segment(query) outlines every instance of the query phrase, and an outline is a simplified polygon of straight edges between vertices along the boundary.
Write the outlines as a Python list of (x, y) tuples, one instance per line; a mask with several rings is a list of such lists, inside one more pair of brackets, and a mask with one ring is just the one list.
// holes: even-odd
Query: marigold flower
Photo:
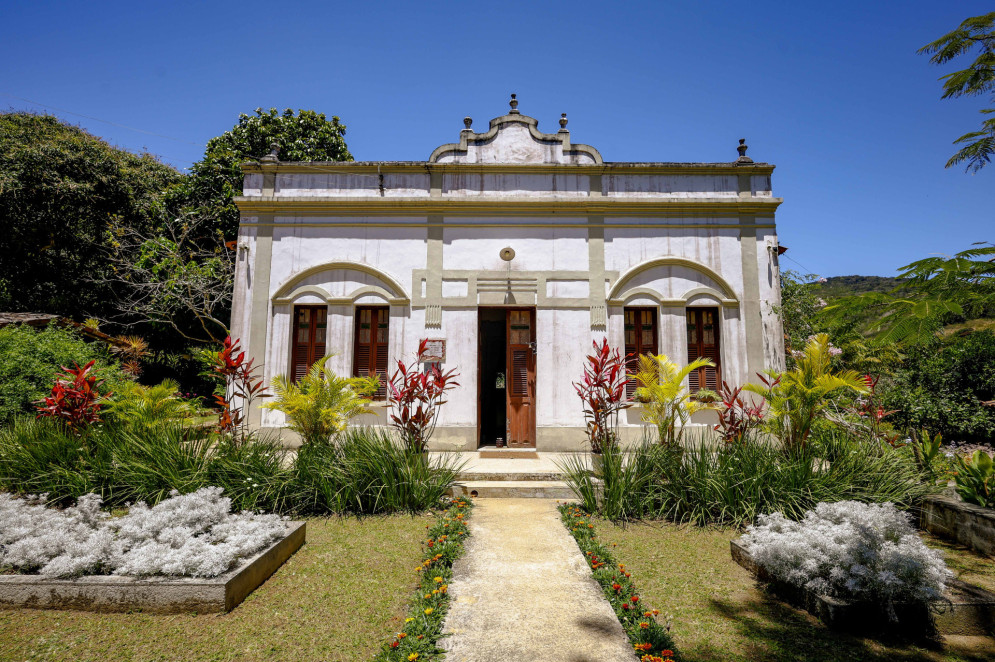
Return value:
[(430, 599), (431, 595), (432, 594), (426, 593), (424, 597), (426, 598), (424, 599)]
[(415, 620), (413, 617), (409, 617), (405, 619), (405, 623), (409, 623)]
[(651, 625), (647, 622), (641, 622), (640, 621), (639, 626), (641, 629), (648, 629), (650, 626)]
[(407, 634), (402, 632), (403, 633), (399, 633), (397, 636), (398, 639), (402, 639), (407, 637)]
[(660, 614), (658, 613), (660, 613), (658, 609), (654, 609), (653, 608), (652, 613), (655, 616)]
[(674, 656), (674, 652), (670, 649), (666, 649), (661, 652), (661, 656), (668, 657), (672, 657)]
[(443, 579), (441, 576), (437, 576), (435, 577), (434, 578), (434, 582), (438, 583), (442, 583)]
[(624, 603), (623, 602), (622, 607), (624, 610), (628, 610), (631, 608), (629, 604), (628, 603)]
[(424, 610), (425, 615), (429, 615), (433, 613), (434, 609), (430, 607)]
[(638, 603), (639, 599), (639, 595), (635, 595), (631, 597), (631, 602), (635, 604), (636, 603)]
[(622, 588), (620, 584), (616, 583), (614, 583), (613, 582), (612, 587), (616, 592), (619, 592), (621, 589)]
[(653, 615), (651, 611), (645, 611), (643, 615), (648, 618), (652, 616)]
[(647, 651), (652, 649), (652, 644), (644, 642), (644, 643), (635, 644), (634, 649), (638, 651)]
[(399, 642), (398, 641), (394, 641), (390, 643), (390, 648), (396, 648), (399, 646)]
[(411, 653), (408, 657), (409, 662), (413, 662), (419, 658), (419, 655), (416, 651), (415, 653)]

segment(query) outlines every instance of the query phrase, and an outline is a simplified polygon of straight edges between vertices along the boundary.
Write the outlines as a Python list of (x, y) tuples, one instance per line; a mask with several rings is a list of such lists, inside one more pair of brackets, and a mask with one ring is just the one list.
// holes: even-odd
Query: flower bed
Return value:
[(438, 645), (444, 619), (449, 606), (448, 586), (451, 580), (453, 563), (463, 554), (465, 541), (469, 534), (467, 520), (472, 510), (472, 502), (459, 498), (453, 501), (445, 513), (428, 530), (428, 537), (424, 543), (425, 558), (414, 571), (420, 575), (421, 581), (408, 616), (403, 627), (381, 650), (374, 660), (381, 662), (407, 661), (440, 659), (444, 652)]
[(921, 509), (921, 527), (933, 534), (953, 540), (977, 552), (995, 558), (995, 509), (983, 507), (961, 501), (955, 498), (935, 496), (924, 499)]
[(941, 597), (952, 574), (946, 567), (940, 552), (927, 548), (911, 525), (907, 515), (897, 510), (893, 504), (869, 504), (853, 501), (842, 501), (834, 503), (820, 503), (797, 523), (778, 513), (761, 515), (756, 525), (748, 527), (740, 543), (771, 578), (818, 594), (849, 601), (875, 603), (883, 606), (894, 621), (894, 603), (928, 603)]
[(53, 609), (79, 609), (95, 611), (228, 612), (263, 582), (305, 542), (305, 523), (288, 521), (275, 515), (229, 514), (230, 503), (217, 488), (208, 488), (183, 496), (173, 496), (152, 508), (137, 503), (126, 516), (114, 518), (100, 510), (100, 497), (86, 494), (75, 506), (60, 511), (43, 506), (40, 499), (18, 499), (0, 493), (0, 571), (0, 605)]
[(75, 506), (61, 510), (45, 508), (42, 497), (17, 498), (0, 492), (0, 568), (56, 578), (111, 574), (137, 577), (152, 576), (215, 577), (229, 571), (238, 560), (254, 555), (286, 535), (286, 518), (247, 512), (230, 513), (231, 501), (223, 496), (221, 488), (211, 487), (182, 496), (174, 491), (171, 497), (150, 508), (142, 501), (132, 506), (126, 515), (116, 518), (101, 510), (102, 498), (92, 493), (80, 497)]
[(616, 563), (608, 549), (596, 541), (594, 526), (580, 509), (570, 505), (560, 505), (561, 519), (573, 536), (581, 550), (588, 559), (594, 577), (602, 587), (605, 597), (611, 605), (638, 655), (643, 662), (664, 662), (678, 659), (668, 627), (660, 624), (656, 619), (660, 611), (648, 607), (642, 603), (630, 575), (623, 564)]

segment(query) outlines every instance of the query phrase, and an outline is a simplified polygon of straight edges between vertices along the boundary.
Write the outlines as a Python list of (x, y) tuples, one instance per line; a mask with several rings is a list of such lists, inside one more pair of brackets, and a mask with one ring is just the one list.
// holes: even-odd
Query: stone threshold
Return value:
[(217, 577), (210, 578), (158, 577), (135, 577), (108, 575), (93, 575), (70, 579), (54, 579), (31, 575), (0, 575), (0, 607), (78, 610), (103, 612), (212, 613), (231, 611), (268, 578), (305, 543), (306, 522), (288, 522), (285, 536), (258, 554), (244, 561), (237, 567)]
[(745, 548), (733, 539), (730, 545), (733, 560), (771, 588), (773, 593), (795, 606), (807, 611), (832, 629), (853, 633), (899, 633), (919, 639), (931, 634), (966, 636), (995, 636), (995, 595), (981, 588), (955, 579), (948, 582), (945, 599), (928, 604), (916, 603), (895, 603), (895, 610), (899, 620), (897, 624), (890, 622), (879, 603), (850, 603), (826, 596), (773, 579), (752, 558)]

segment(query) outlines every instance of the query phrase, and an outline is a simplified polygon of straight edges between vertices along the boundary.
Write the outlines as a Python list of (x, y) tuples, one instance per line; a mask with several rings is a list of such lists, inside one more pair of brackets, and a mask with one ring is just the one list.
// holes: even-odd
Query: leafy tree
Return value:
[(901, 367), (882, 395), (882, 404), (885, 409), (897, 411), (890, 417), (896, 427), (908, 430), (926, 429), (933, 433), (942, 433), (944, 441), (995, 442), (995, 407), (988, 403), (995, 401), (995, 335), (990, 331), (980, 331), (957, 337), (947, 342), (934, 338), (910, 349)]
[(192, 166), (191, 175), (181, 192), (185, 206), (196, 207), (200, 215), (216, 219), (217, 226), (228, 240), (236, 238), (240, 214), (232, 199), (241, 194), (243, 179), (241, 163), (258, 159), (270, 153), (272, 142), (280, 145), (279, 158), (284, 161), (353, 161), (344, 139), (346, 126), (334, 115), (329, 122), (323, 113), (301, 109), (296, 115), (290, 107), (279, 113), (275, 107), (266, 112), (257, 107), (254, 116), (240, 113), (237, 126), (208, 142), (204, 157)]
[[(944, 91), (942, 98), (992, 95), (991, 101), (995, 103), (995, 11), (987, 14), (966, 19), (954, 30), (921, 48), (918, 53), (932, 55), (930, 60), (933, 64), (942, 65), (962, 55), (973, 52), (976, 47), (981, 50), (969, 67), (941, 77)], [(995, 108), (985, 108), (980, 111), (985, 117), (980, 130), (967, 133), (954, 141), (955, 145), (965, 145), (948, 160), (946, 167), (966, 162), (966, 171), (976, 172), (989, 163), (995, 150)]]
[(53, 116), (14, 112), (0, 114), (0, 294), (0, 310), (54, 313), (78, 319), (103, 315), (107, 310), (106, 302), (113, 298), (110, 284), (99, 282), (110, 271), (102, 256), (106, 229), (113, 216), (135, 228), (153, 228), (162, 211), (163, 193), (180, 182), (183, 175), (148, 154), (137, 155), (115, 148), (78, 127), (65, 124)]
[(960, 319), (978, 317), (995, 312), (995, 244), (976, 244), (971, 248), (960, 252), (951, 257), (932, 257), (914, 262), (901, 268), (900, 278), (904, 279), (900, 290), (895, 290), (890, 293), (870, 293), (841, 299), (825, 309), (827, 323), (843, 323), (849, 319), (867, 319), (866, 329), (874, 334), (873, 341), (877, 344), (913, 345), (923, 343), (934, 337), (943, 324)]
[(187, 341), (198, 343), (220, 343), (228, 334), (229, 315), (234, 283), (234, 248), (232, 242), (225, 242), (220, 230), (209, 231), (214, 220), (190, 212), (165, 219), (159, 228), (149, 231), (133, 228), (115, 218), (108, 232), (109, 249), (107, 255), (112, 271), (108, 277), (117, 294), (114, 304), (118, 319), (134, 319), (153, 324), (158, 328), (169, 328)]

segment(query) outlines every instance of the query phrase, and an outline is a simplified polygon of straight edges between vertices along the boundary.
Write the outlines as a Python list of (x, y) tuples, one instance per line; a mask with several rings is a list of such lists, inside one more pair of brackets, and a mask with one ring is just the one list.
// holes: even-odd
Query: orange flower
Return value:
[(638, 651), (647, 651), (652, 649), (652, 644), (643, 642), (645, 643), (641, 643), (634, 645), (634, 649)]
[(407, 637), (407, 634), (402, 632), (403, 633), (399, 633), (397, 636), (398, 639), (402, 639)]
[(640, 622), (639, 626), (643, 629), (648, 629), (650, 626), (651, 625), (647, 622)]

